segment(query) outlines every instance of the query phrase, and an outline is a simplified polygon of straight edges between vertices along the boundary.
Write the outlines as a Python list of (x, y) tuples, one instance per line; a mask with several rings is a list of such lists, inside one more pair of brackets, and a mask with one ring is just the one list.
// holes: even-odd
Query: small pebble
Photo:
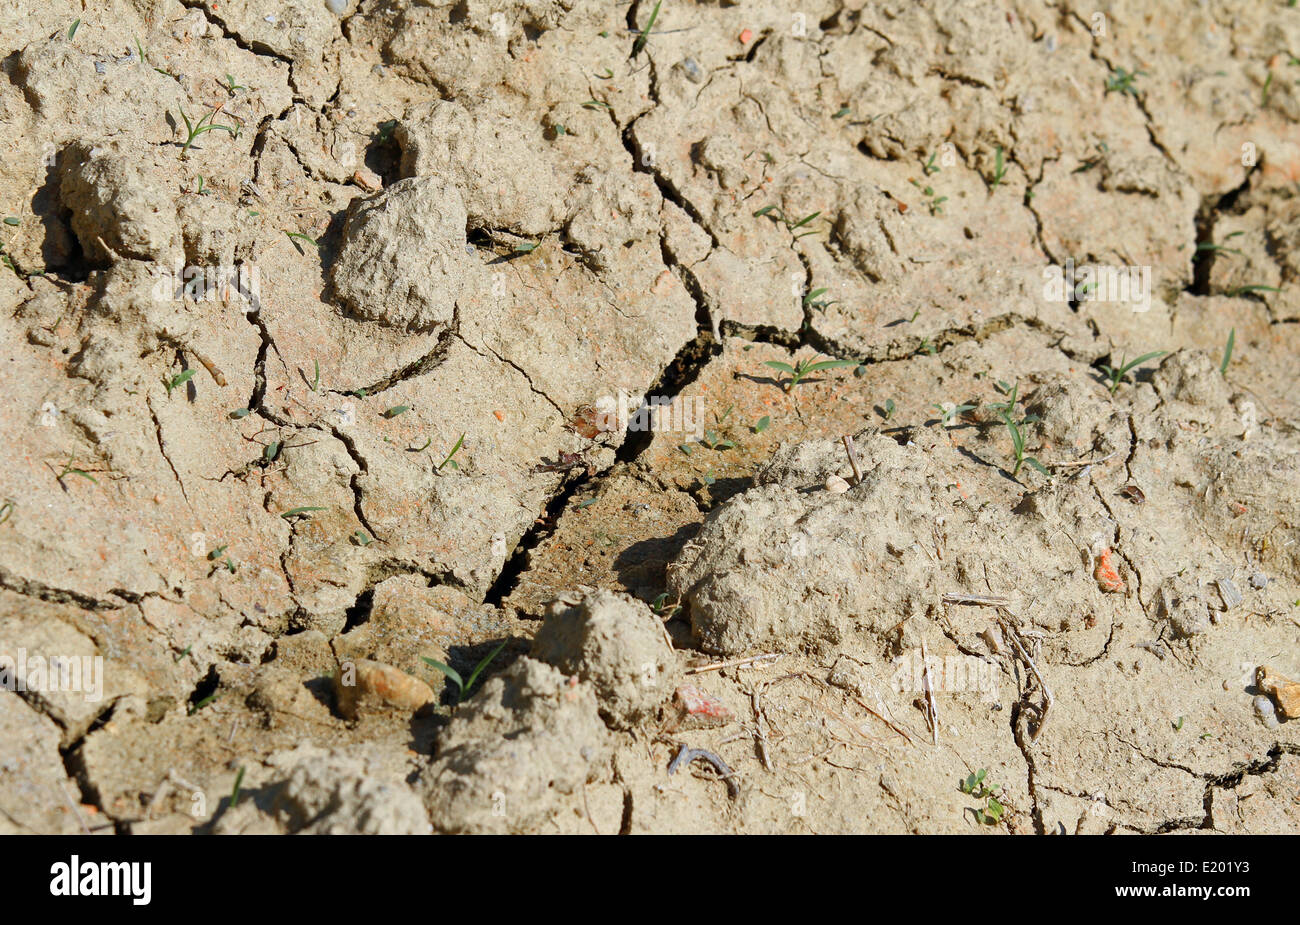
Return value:
[(96, 61), (94, 65), (95, 69), (98, 74), (105, 74), (107, 69), (105, 63), (100, 61)]
[(681, 65), (687, 77), (691, 82), (699, 84), (703, 81), (705, 76), (703, 70), (693, 57), (688, 57), (682, 60)]
[(1258, 590), (1262, 590), (1269, 584), (1269, 579), (1261, 572), (1255, 572), (1250, 577), (1249, 582), (1252, 588)]
[(325, 0), (325, 5), (330, 11), (336, 15), (341, 16), (345, 13), (348, 5), (348, 0)]
[(1261, 695), (1253, 698), (1254, 709), (1258, 719), (1269, 729), (1277, 728), (1280, 724), (1273, 702), (1269, 697)]
[(847, 491), (849, 487), (849, 483), (844, 479), (837, 475), (830, 475), (825, 481), (824, 486), (826, 490), (832, 493), (843, 493)]
[(744, 29), (739, 36), (739, 41), (743, 44), (749, 44), (753, 37), (752, 29)]

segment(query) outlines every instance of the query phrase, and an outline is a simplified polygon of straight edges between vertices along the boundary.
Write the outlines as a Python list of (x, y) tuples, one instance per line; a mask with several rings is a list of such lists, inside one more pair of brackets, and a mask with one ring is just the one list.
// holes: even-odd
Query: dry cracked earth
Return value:
[(12, 833), (566, 832), (1264, 833), (1300, 825), (1300, 557), (1300, 8), (1203, 0), (802, 0), (739, 2), (580, 0), (9, 0), (0, 6), (0, 370), (0, 831)]

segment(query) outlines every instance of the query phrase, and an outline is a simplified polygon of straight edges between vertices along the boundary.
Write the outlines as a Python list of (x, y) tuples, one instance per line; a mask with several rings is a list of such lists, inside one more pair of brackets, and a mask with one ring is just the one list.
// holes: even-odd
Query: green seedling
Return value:
[(299, 516), (306, 516), (313, 512), (326, 510), (326, 507), (310, 506), (296, 507), (284, 512), (280, 516), (287, 520)]
[(995, 825), (1000, 821), (1005, 812), (1005, 806), (997, 800), (995, 794), (1004, 788), (1000, 786), (989, 787), (984, 782), (988, 772), (982, 768), (967, 777), (960, 785), (961, 791), (978, 799), (985, 799), (984, 808), (971, 810), (980, 824)]
[(388, 419), (394, 418), (410, 410), (410, 405), (397, 405), (390, 408), (383, 412), (383, 416)]
[(284, 230), (284, 232), (300, 255), (306, 254), (298, 241), (305, 241), (315, 247), (320, 248), (318, 241), (303, 233)]
[(849, 115), (852, 111), (850, 106), (844, 106), (831, 116), (832, 119), (839, 119)]
[(1220, 368), (1221, 374), (1226, 375), (1231, 358), (1235, 342), (1235, 326), (1230, 331)]
[[(1195, 250), (1198, 252), (1211, 252), (1241, 255), (1244, 253), (1240, 249), (1228, 247), (1224, 244), (1209, 242), (1203, 242), (1196, 245)], [(1225, 240), (1243, 235), (1245, 231), (1236, 231), (1226, 235)]]
[(761, 434), (770, 426), (771, 422), (770, 416), (763, 416), (753, 427), (753, 433), (757, 434)]
[(997, 146), (995, 153), (994, 173), (990, 189), (990, 191), (995, 190), (1002, 182), (1005, 176), (1007, 169), (1004, 160), (1004, 152), (1002, 146)]
[(1273, 78), (1273, 73), (1270, 71), (1267, 76), (1262, 89), (1260, 104), (1261, 108), (1267, 106), (1268, 98), (1271, 85)]
[(1000, 381), (997, 386), (1007, 397), (1007, 401), (1002, 403), (991, 403), (989, 407), (993, 409), (1003, 421), (1012, 439), (1014, 464), (1011, 477), (1016, 478), (1023, 465), (1027, 463), (1045, 476), (1051, 476), (1049, 472), (1036, 458), (1025, 455), (1026, 425), (1036, 423), (1039, 419), (1033, 415), (1029, 415), (1017, 421), (1014, 415), (1018, 394), (1018, 382), (1010, 386)]
[(975, 410), (978, 406), (974, 404), (964, 404), (949, 406), (938, 404), (931, 406), (940, 413), (940, 419), (942, 424), (946, 426), (951, 422), (953, 418), (959, 417), (969, 411)]
[(1140, 356), (1134, 360), (1126, 363), (1122, 357), (1119, 367), (1103, 365), (1100, 368), (1110, 381), (1109, 392), (1113, 395), (1126, 375), (1136, 367), (1145, 362), (1165, 355), (1166, 351), (1154, 351)]
[(613, 108), (606, 102), (593, 98), (581, 104), (583, 108), (592, 109), (604, 109), (609, 110)]
[(195, 374), (196, 370), (192, 369), (187, 369), (169, 378), (164, 376), (162, 381), (166, 389), (168, 398), (170, 398), (173, 390), (188, 382)]
[(221, 107), (216, 107), (196, 122), (192, 122), (184, 110), (180, 109), (181, 116), (185, 124), (188, 136), (182, 147), (181, 158), (186, 159), (188, 155), (188, 151), (198, 137), (208, 132), (215, 130), (225, 131), (233, 137), (238, 137), (239, 131), (236, 127), (217, 123), (213, 121)]
[(1234, 297), (1261, 292), (1271, 292), (1278, 293), (1282, 291), (1280, 288), (1259, 284), (1252, 284), (1238, 287), (1231, 290), (1227, 294), (1228, 297)]
[(1138, 70), (1130, 72), (1121, 67), (1113, 69), (1105, 84), (1105, 93), (1116, 92), (1137, 97), (1138, 93), (1134, 83), (1138, 76), (1146, 76), (1145, 72)]
[(664, 592), (659, 595), (651, 602), (650, 607), (655, 614), (665, 621), (671, 618), (680, 608), (680, 603), (668, 604), (669, 592)]
[(780, 361), (765, 361), (765, 365), (787, 374), (791, 377), (783, 387), (786, 392), (790, 392), (804, 379), (813, 373), (820, 371), (858, 365), (856, 360), (831, 360), (817, 361), (815, 356), (799, 361), (794, 366)]
[(427, 449), (431, 444), (431, 438), (426, 438), (425, 443), (419, 447), (407, 447), (407, 452), (420, 453)]
[(441, 471), (445, 467), (449, 465), (455, 470), (459, 470), (459, 463), (453, 458), (462, 447), (465, 439), (465, 433), (462, 433), (452, 449), (444, 459), (437, 467), (437, 471)]
[(212, 694), (191, 705), (188, 710), (188, 715), (194, 715), (202, 709), (212, 703), (218, 698), (218, 694)]
[(690, 446), (686, 444), (679, 444), (678, 449), (685, 455), (690, 456), (694, 454)]
[(835, 304), (835, 300), (822, 300), (818, 298), (828, 292), (828, 288), (822, 287), (811, 291), (804, 298), (802, 304), (805, 307), (810, 307), (819, 310), (825, 309), (831, 305)]
[(885, 401), (883, 406), (884, 414), (884, 420), (889, 421), (895, 412), (896, 408), (895, 402), (892, 398)]
[[(771, 216), (774, 220), (782, 222), (792, 234), (813, 221), (822, 214), (819, 210), (796, 220), (789, 218), (775, 205), (769, 205), (754, 211), (753, 217)], [(817, 233), (811, 230), (798, 234), (794, 234), (795, 240), (805, 236)]]
[(227, 81), (226, 88), (232, 95), (239, 90), (247, 89), (246, 86), (237, 84), (234, 77), (228, 73), (226, 75)]
[(369, 546), (374, 540), (363, 531), (359, 529), (353, 533), (351, 538), (359, 545), (365, 547)]
[(515, 245), (513, 249), (513, 253), (525, 254), (530, 253), (537, 249), (540, 245), (540, 242), (523, 242)]
[(918, 351), (919, 352), (923, 351), (932, 356), (936, 354), (937, 349), (929, 338), (923, 339)]
[(245, 772), (245, 767), (241, 766), (236, 775), (229, 803), (230, 808), (236, 807), (240, 795), (240, 791)]
[(192, 644), (185, 646), (185, 649), (174, 657), (174, 662), (178, 663), (190, 653), (192, 649)]
[(700, 442), (711, 450), (730, 449), (736, 446), (735, 442), (729, 439), (724, 439), (715, 431), (711, 430), (707, 430)]
[(81, 22), (81, 19), (77, 18), (71, 25), (67, 33), (67, 37), (68, 41), (72, 41)]
[(911, 180), (912, 184), (918, 188), (926, 198), (926, 204), (931, 216), (943, 214), (942, 204), (949, 199), (945, 196), (937, 196), (934, 189), (928, 185), (923, 185), (915, 180)]
[(4, 224), (12, 227), (16, 227), (21, 224), (21, 220), (19, 218), (10, 216), (4, 218)]
[(227, 416), (233, 420), (238, 420), (247, 416), (251, 413), (250, 409), (245, 407), (234, 410)]
[(10, 519), (15, 509), (15, 504), (12, 500), (7, 500), (2, 504), (0, 504), (0, 526)]
[(461, 676), (456, 670), (441, 662), (421, 655), (421, 660), (442, 673), (458, 687), (457, 705), (461, 702), (482, 672), (496, 657), (504, 648), (507, 641), (503, 640), (483, 659), (476, 666), (467, 680), (463, 680)]
[(1184, 725), (1185, 717), (1180, 715), (1177, 720), (1177, 721), (1171, 724), (1175, 731), (1181, 731)]
[(87, 480), (96, 485), (100, 483), (89, 473), (84, 470), (74, 467), (75, 457), (70, 457), (68, 461), (60, 472), (56, 474), (56, 480), (65, 491), (67, 491), (67, 486), (64, 480), (67, 476), (76, 475)]
[(923, 172), (925, 176), (929, 176), (939, 172), (943, 169), (935, 163), (938, 151), (932, 153), (927, 161), (923, 166)]
[(636, 57), (644, 48), (649, 38), (650, 32), (656, 21), (662, 5), (662, 0), (657, 0), (645, 25), (638, 35), (634, 43), (631, 56)]
[(314, 369), (314, 378), (310, 388), (313, 393), (317, 392), (320, 384), (320, 366), (318, 360), (313, 359)]

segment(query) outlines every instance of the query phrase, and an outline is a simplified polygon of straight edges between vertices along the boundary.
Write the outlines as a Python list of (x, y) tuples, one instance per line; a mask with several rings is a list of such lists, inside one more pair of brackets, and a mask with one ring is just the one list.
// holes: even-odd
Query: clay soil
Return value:
[[(1300, 649), (1300, 9), (1278, 2), (943, 0), (744, 2), (561, 0), (4, 0), (0, 29), (0, 833), (483, 832), (550, 833), (1284, 833), (1300, 829)], [(53, 683), (70, 663), (86, 669), (78, 683)]]

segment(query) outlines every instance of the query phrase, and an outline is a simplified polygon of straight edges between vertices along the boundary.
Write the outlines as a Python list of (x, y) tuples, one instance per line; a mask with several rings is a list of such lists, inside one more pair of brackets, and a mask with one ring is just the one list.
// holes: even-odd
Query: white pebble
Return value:
[(827, 477), (824, 484), (825, 489), (832, 493), (842, 493), (847, 491), (849, 487), (849, 483), (844, 479), (837, 475), (832, 475)]

